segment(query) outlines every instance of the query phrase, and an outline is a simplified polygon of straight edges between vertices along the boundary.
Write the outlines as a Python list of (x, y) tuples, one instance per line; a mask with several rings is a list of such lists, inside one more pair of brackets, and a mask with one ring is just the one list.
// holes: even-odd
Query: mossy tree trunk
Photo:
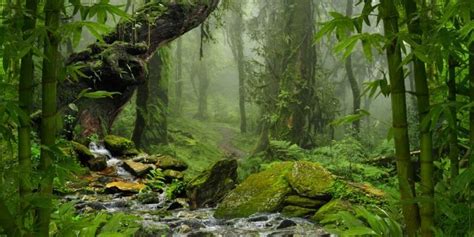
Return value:
[(149, 73), (146, 82), (138, 86), (136, 102), (136, 119), (132, 139), (136, 145), (146, 151), (150, 151), (151, 145), (167, 144), (167, 125), (168, 103), (168, 93), (167, 89), (168, 81), (168, 73), (162, 73), (166, 69), (162, 57), (164, 57), (161, 52), (165, 50), (159, 50), (150, 60), (148, 64), (148, 69)]
[[(89, 46), (87, 50), (72, 55), (67, 61), (67, 65), (83, 65), (81, 72), (87, 76), (76, 81), (67, 80), (60, 85), (59, 99), (61, 108), (65, 108), (65, 113), (72, 114), (76, 113), (66, 108), (70, 102), (75, 102), (79, 109), (76, 122), (80, 127), (80, 136), (87, 136), (95, 133), (101, 135), (106, 134), (123, 107), (130, 99), (138, 85), (142, 84), (146, 81), (145, 68), (147, 62), (157, 49), (199, 25), (217, 8), (219, 0), (193, 0), (195, 1), (173, 2), (165, 4), (166, 10), (162, 12), (162, 3), (154, 2), (137, 11), (132, 20), (118, 24), (113, 32), (104, 37), (104, 43), (96, 43)], [(84, 98), (77, 100), (77, 96), (82, 91), (89, 88), (94, 91), (101, 90), (121, 93), (110, 98), (96, 99)]]
[[(420, 125), (420, 161), (421, 165), (420, 169), (421, 183), (421, 193), (422, 199), (420, 202), (420, 209), (421, 231), (422, 236), (433, 236), (434, 220), (434, 177), (433, 173), (434, 167), (433, 159), (432, 155), (433, 147), (432, 135), (429, 124), (425, 125), (424, 121), (429, 120), (430, 104), (429, 89), (425, 63), (416, 57), (413, 60), (414, 67), (415, 87)], [(423, 34), (420, 23), (420, 18), (417, 11), (417, 3), (413, 0), (405, 0), (405, 7), (406, 13), (408, 20), (408, 26), (409, 32), (419, 38), (423, 38)], [(417, 43), (422, 44), (422, 40), (416, 39)]]
[(51, 150), (56, 143), (57, 123), (57, 82), (61, 79), (62, 57), (59, 50), (60, 44), (60, 37), (57, 31), (60, 25), (61, 17), (61, 11), (64, 6), (64, 1), (60, 0), (47, 0), (45, 7), (45, 25), (48, 30), (46, 38), (44, 42), (44, 53), (45, 57), (43, 61), (42, 88), (42, 111), (40, 136), (42, 145), (40, 159), (40, 165), (39, 169), (42, 175), (40, 183), (40, 190), (41, 196), (46, 199), (42, 203), (38, 208), (37, 222), (38, 232), (38, 236), (43, 237), (49, 236), (49, 231), (50, 217), (52, 209), (52, 203), (51, 198), (53, 187), (53, 178), (52, 163), (55, 155)]
[[(32, 169), (31, 152), (31, 121), (29, 117), (32, 112), (34, 88), (34, 71), (33, 52), (29, 51), (21, 60), (21, 65), (19, 83), (19, 105), (26, 116), (20, 116), (20, 125), (18, 129), (18, 157), (20, 173), (19, 180), (20, 213), (27, 210), (28, 203), (26, 200), (32, 189), (30, 182), (30, 173)], [(27, 40), (31, 35), (31, 31), (36, 27), (37, 1), (35, 0), (27, 0), (24, 18), (23, 35), (23, 40)], [(29, 215), (24, 214), (18, 224), (23, 228), (24, 219)]]
[(386, 50), (391, 88), (391, 95), (393, 131), (395, 143), (395, 156), (397, 160), (397, 170), (402, 206), (402, 210), (408, 236), (416, 236), (419, 225), (418, 207), (415, 203), (414, 174), (410, 159), (410, 151), (408, 133), (407, 114), (405, 89), (403, 68), (401, 67), (402, 59), (400, 44), (396, 36), (399, 32), (398, 20), (399, 20), (397, 9), (393, 1), (389, 0), (382, 0), (379, 8), (383, 21), (385, 36), (391, 40), (387, 46)]

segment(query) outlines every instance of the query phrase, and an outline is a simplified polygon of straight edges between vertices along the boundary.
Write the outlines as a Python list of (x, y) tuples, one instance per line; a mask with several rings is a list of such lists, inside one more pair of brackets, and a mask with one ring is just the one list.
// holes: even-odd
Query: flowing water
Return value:
[[(210, 236), (221, 237), (238, 237), (303, 236), (309, 236), (313, 237), (324, 236), (331, 236), (322, 230), (322, 228), (305, 219), (284, 217), (278, 213), (264, 214), (257, 214), (247, 218), (241, 218), (229, 220), (214, 219), (213, 215), (215, 210), (211, 208), (192, 210), (177, 204), (176, 200), (167, 200), (164, 192), (160, 193), (156, 193), (155, 201), (149, 204), (138, 203), (136, 195), (124, 195), (119, 193), (111, 194), (77, 194), (64, 197), (67, 201), (75, 201), (79, 212), (86, 210), (87, 208), (97, 210), (104, 210), (113, 213), (121, 212), (134, 215), (141, 217), (141, 224), (147, 233), (139, 236), (173, 236), (206, 237)], [(121, 167), (123, 161), (112, 156), (109, 151), (101, 145), (92, 142), (89, 146), (92, 153), (96, 156), (107, 156), (107, 165), (116, 169), (118, 178), (125, 180), (136, 181), (135, 177)]]

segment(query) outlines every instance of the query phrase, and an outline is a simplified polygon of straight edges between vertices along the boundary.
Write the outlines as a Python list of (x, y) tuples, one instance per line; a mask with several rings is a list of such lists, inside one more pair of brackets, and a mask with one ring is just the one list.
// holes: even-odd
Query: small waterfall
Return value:
[(134, 180), (134, 176), (128, 172), (123, 168), (122, 167), (123, 161), (112, 156), (112, 155), (109, 150), (108, 150), (102, 145), (98, 144), (94, 142), (89, 143), (89, 149), (93, 155), (97, 157), (100, 156), (105, 156), (107, 159), (107, 167), (115, 167), (117, 172), (117, 176), (118, 176), (127, 180)]

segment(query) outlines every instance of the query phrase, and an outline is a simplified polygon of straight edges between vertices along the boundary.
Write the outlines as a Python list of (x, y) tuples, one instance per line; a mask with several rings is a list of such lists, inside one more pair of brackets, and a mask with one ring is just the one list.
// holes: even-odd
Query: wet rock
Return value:
[(319, 222), (325, 219), (328, 215), (335, 214), (340, 211), (351, 211), (352, 209), (352, 205), (348, 202), (343, 200), (337, 199), (335, 199), (324, 205), (319, 209), (311, 219), (312, 220), (316, 222)]
[(136, 197), (139, 202), (143, 204), (154, 204), (159, 203), (161, 202), (160, 198), (160, 194), (156, 192), (144, 192), (142, 193), (141, 193)]
[(291, 195), (287, 197), (286, 198), (284, 201), (285, 204), (295, 206), (310, 208), (318, 208), (325, 204), (326, 202), (327, 201), (313, 199), (299, 196), (297, 195)]
[(215, 163), (209, 170), (205, 171), (187, 184), (186, 193), (191, 203), (191, 209), (209, 206), (215, 206), (228, 192), (234, 188), (237, 181), (237, 161), (233, 159), (224, 159)]
[(188, 167), (188, 165), (184, 162), (175, 158), (165, 155), (161, 156), (152, 156), (148, 159), (152, 159), (156, 160), (156, 164), (157, 168), (159, 168), (163, 170), (167, 170), (169, 169), (179, 171), (183, 171), (187, 169)]
[(170, 170), (165, 170), (164, 169), (163, 174), (166, 180), (170, 182), (175, 179), (182, 180), (184, 178), (184, 174), (182, 172), (174, 170), (172, 170), (168, 169)]
[(115, 181), (117, 182), (107, 183), (105, 191), (108, 193), (117, 193), (132, 194), (137, 193), (141, 190), (145, 188), (145, 185), (141, 183), (128, 182), (120, 181)]
[(249, 217), (248, 220), (250, 222), (257, 222), (268, 221), (269, 219), (267, 215), (261, 215), (257, 216)]
[(277, 229), (282, 229), (298, 225), (294, 222), (294, 221), (286, 219), (287, 220), (284, 220), (281, 222), (280, 223), (276, 228)]
[(173, 200), (166, 210), (173, 210), (183, 208), (189, 208), (189, 205), (187, 200), (183, 198), (178, 198), (174, 200)]
[(107, 158), (104, 156), (100, 156), (90, 159), (87, 163), (87, 165), (91, 171), (101, 171), (107, 168)]
[(144, 223), (146, 224), (142, 224), (142, 226), (134, 235), (134, 237), (147, 237), (166, 236), (170, 236), (171, 231), (169, 226), (164, 224), (156, 223)]
[(285, 216), (290, 217), (303, 217), (308, 216), (313, 214), (318, 210), (314, 209), (306, 208), (297, 206), (293, 206), (289, 205), (291, 206), (286, 206), (282, 209), (281, 213)]
[(212, 233), (208, 232), (199, 231), (197, 232), (191, 233), (187, 236), (190, 237), (214, 237), (217, 236)]
[(292, 170), (288, 175), (288, 181), (293, 189), (301, 196), (313, 198), (328, 196), (334, 183), (334, 179), (332, 174), (320, 165), (316, 163), (304, 161), (299, 161), (294, 163)]
[(77, 142), (72, 141), (71, 143), (73, 150), (75, 153), (80, 162), (84, 165), (87, 165), (87, 162), (90, 160), (95, 158), (95, 157), (87, 147)]
[(142, 163), (147, 164), (154, 164), (158, 162), (158, 158), (155, 156), (151, 156), (145, 153), (143, 153), (131, 159), (133, 160), (133, 161)]
[(180, 226), (179, 229), (179, 233), (184, 234), (188, 233), (192, 231), (192, 228), (189, 226), (184, 224)]
[(117, 157), (138, 155), (139, 153), (137, 149), (135, 148), (135, 144), (130, 140), (126, 138), (113, 135), (109, 135), (104, 138), (104, 144), (106, 148), (110, 151), (113, 156)]
[(143, 177), (147, 175), (153, 168), (151, 165), (144, 164), (130, 160), (125, 160), (122, 165), (122, 167), (133, 175), (137, 177)]
[(293, 163), (291, 162), (282, 162), (271, 165), (266, 171), (250, 175), (246, 180), (229, 193), (219, 205), (214, 215), (217, 218), (229, 219), (233, 218), (246, 217), (256, 213), (270, 213), (279, 211), (286, 196), (291, 192), (291, 188), (286, 179), (286, 175), (292, 171)]

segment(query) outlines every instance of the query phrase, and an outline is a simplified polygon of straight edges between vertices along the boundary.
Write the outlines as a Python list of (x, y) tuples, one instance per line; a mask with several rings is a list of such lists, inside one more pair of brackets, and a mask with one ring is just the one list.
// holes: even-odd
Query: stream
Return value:
[[(164, 193), (154, 193), (153, 201), (144, 203), (138, 201), (137, 194), (129, 195), (131, 194), (115, 193), (111, 194), (101, 193), (93, 193), (68, 195), (64, 197), (64, 201), (74, 201), (79, 212), (92, 211), (97, 211), (101, 210), (113, 213), (121, 212), (138, 216), (141, 218), (140, 222), (142, 229), (147, 230), (147, 234), (142, 236), (176, 236), (205, 237), (210, 236), (221, 237), (250, 237), (257, 236), (261, 237), (280, 236), (312, 236), (316, 237), (321, 236), (333, 236), (326, 233), (322, 228), (307, 220), (302, 218), (291, 218), (285, 217), (278, 213), (258, 214), (253, 215), (247, 218), (241, 218), (229, 220), (214, 219), (213, 215), (215, 209), (209, 208), (190, 210), (183, 201), (179, 202), (178, 199), (172, 200), (166, 200)], [(90, 143), (89, 148), (93, 154), (107, 157), (107, 166), (115, 168), (117, 178), (130, 181), (138, 181), (134, 176), (121, 167), (122, 160), (112, 157), (109, 151), (102, 146), (94, 143)]]

